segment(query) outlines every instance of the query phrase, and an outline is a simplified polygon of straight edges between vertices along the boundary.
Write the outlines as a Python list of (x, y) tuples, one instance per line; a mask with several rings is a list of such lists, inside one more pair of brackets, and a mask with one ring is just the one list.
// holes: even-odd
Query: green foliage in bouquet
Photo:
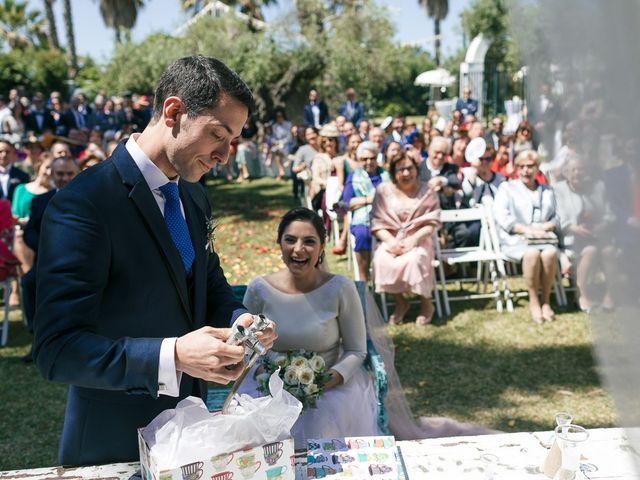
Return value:
[(315, 408), (317, 400), (323, 392), (325, 386), (332, 377), (327, 371), (325, 361), (321, 356), (313, 352), (302, 350), (276, 354), (273, 358), (263, 357), (262, 362), (262, 368), (257, 370), (261, 372), (255, 376), (259, 392), (266, 394), (270, 393), (268, 384), (270, 376), (279, 369), (278, 374), (283, 381), (285, 390), (297, 398), (303, 404), (303, 411), (309, 408)]

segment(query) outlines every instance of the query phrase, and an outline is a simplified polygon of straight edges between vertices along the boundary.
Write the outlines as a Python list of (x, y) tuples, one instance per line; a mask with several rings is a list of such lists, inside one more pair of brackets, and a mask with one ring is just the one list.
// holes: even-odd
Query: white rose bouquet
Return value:
[(323, 392), (325, 386), (331, 378), (331, 374), (328, 373), (324, 359), (316, 353), (300, 350), (277, 354), (275, 357), (270, 358), (266, 356), (261, 359), (262, 365), (255, 378), (257, 382), (258, 389), (261, 393), (269, 394), (268, 381), (272, 373), (279, 369), (279, 376), (283, 380), (285, 390), (297, 398), (303, 404), (303, 410), (316, 407), (316, 401)]

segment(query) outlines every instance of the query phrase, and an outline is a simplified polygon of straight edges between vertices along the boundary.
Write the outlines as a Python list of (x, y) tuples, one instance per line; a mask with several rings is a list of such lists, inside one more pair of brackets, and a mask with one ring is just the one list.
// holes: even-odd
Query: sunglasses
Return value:
[(362, 157), (358, 159), (358, 161), (362, 161), (364, 162), (372, 160), (376, 160), (376, 157)]
[(488, 162), (493, 160), (493, 157), (491, 156), (483, 156), (478, 159), (482, 161)]

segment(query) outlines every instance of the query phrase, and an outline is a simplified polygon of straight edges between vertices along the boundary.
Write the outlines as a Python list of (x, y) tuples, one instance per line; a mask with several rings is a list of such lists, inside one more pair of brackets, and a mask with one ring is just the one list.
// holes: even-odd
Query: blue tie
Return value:
[(164, 212), (164, 218), (172, 238), (181, 256), (186, 271), (189, 271), (195, 258), (195, 252), (191, 241), (187, 224), (181, 212), (178, 185), (172, 181), (160, 187), (160, 189), (166, 200)]

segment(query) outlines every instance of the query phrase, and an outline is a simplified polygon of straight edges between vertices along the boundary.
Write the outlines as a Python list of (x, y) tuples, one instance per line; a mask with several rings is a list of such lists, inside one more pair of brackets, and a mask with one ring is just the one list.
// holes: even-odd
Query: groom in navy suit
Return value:
[[(70, 384), (59, 456), (62, 465), (76, 465), (131, 461), (138, 459), (136, 429), (149, 423), (158, 414), (189, 395), (206, 396), (206, 380), (224, 384), (239, 377), (244, 348), (225, 344), (234, 320), (248, 326), (254, 317), (236, 300), (224, 276), (217, 253), (208, 247), (207, 221), (212, 215), (205, 190), (196, 182), (217, 163), (226, 164), (231, 142), (239, 136), (253, 103), (249, 88), (236, 74), (219, 61), (209, 57), (193, 56), (178, 60), (164, 71), (157, 86), (152, 120), (146, 129), (118, 146), (111, 158), (85, 171), (52, 198), (44, 216), (39, 245), (34, 354), (36, 365), (47, 379)], [(260, 337), (269, 349), (276, 337), (273, 324)]]

